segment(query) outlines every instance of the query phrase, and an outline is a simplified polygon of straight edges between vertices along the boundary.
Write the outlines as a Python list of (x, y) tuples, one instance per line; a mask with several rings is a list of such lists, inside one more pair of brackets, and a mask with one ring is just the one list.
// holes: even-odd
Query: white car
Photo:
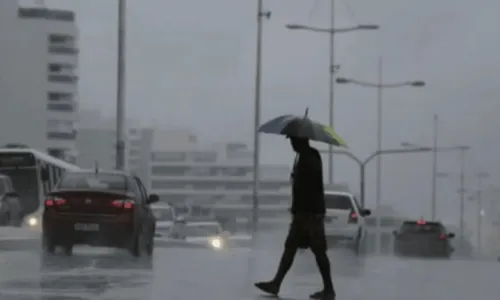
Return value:
[(326, 216), (325, 217), (325, 233), (329, 245), (333, 245), (344, 241), (351, 245), (356, 253), (361, 253), (367, 234), (367, 230), (364, 217), (372, 214), (370, 210), (361, 208), (353, 194), (347, 192), (333, 191), (325, 191)]
[(216, 249), (221, 249), (226, 248), (229, 237), (229, 233), (224, 231), (219, 223), (215, 221), (208, 221), (186, 222), (175, 222), (171, 232), (171, 237), (183, 240), (190, 244), (194, 244), (202, 246), (207, 246)]
[(156, 227), (155, 234), (157, 237), (162, 236), (168, 236), (171, 231), (175, 221), (177, 218), (174, 207), (168, 204), (155, 204), (150, 205), (156, 220)]

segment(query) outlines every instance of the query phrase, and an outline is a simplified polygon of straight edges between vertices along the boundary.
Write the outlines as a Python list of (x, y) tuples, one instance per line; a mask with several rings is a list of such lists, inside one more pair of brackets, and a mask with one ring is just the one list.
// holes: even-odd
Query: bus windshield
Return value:
[(2, 174), (10, 177), (14, 189), (19, 195), (20, 200), (24, 215), (25, 214), (29, 214), (34, 212), (38, 209), (39, 205), (38, 192), (38, 176), (36, 168), (21, 168), (17, 169), (9, 168), (0, 168), (0, 174)]

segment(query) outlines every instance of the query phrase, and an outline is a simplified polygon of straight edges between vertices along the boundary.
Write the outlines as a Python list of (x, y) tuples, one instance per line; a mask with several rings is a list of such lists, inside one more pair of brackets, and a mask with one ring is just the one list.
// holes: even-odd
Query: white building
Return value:
[[(114, 169), (116, 164), (116, 124), (115, 119), (101, 115), (99, 111), (81, 110), (78, 119), (78, 134), (76, 138), (76, 146), (78, 150), (78, 155), (76, 160), (76, 164), (84, 168), (93, 168), (97, 165), (103, 169)], [(137, 121), (127, 120), (126, 143), (126, 168), (130, 171), (136, 173), (148, 186), (148, 163), (151, 151), (152, 129), (141, 128)]]
[(0, 88), (1, 94), (0, 125), (0, 145), (11, 143), (23, 144), (49, 153), (55, 156), (71, 160), (74, 154), (76, 133), (74, 125), (77, 106), (77, 90), (78, 34), (74, 12), (41, 8), (29, 8), (19, 7), (17, 1), (0, 1)]

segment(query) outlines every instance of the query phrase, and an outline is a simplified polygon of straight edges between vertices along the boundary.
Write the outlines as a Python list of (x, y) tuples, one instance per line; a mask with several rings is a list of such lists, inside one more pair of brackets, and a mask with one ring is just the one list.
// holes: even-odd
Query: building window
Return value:
[(190, 155), (191, 159), (196, 162), (215, 162), (217, 158), (217, 153), (213, 152), (192, 152)]
[(75, 110), (74, 105), (73, 103), (48, 103), (47, 105), (47, 109), (51, 111), (66, 112), (72, 112)]
[(198, 190), (212, 190), (216, 189), (218, 184), (216, 183), (195, 183), (197, 184), (192, 184), (193, 189)]
[(252, 184), (250, 183), (242, 183), (234, 182), (232, 183), (228, 183), (224, 184), (224, 187), (229, 190), (247, 190), (251, 188), (252, 186)]
[(274, 190), (278, 190), (284, 188), (288, 188), (290, 185), (288, 181), (285, 181), (281, 182), (263, 182), (259, 185), (263, 189)]
[(157, 162), (181, 162), (186, 161), (187, 157), (187, 153), (183, 152), (153, 152), (152, 155), (152, 161)]
[(191, 167), (186, 171), (186, 175), (191, 176), (216, 176), (217, 174), (217, 167)]
[(74, 97), (74, 95), (70, 93), (62, 92), (48, 92), (47, 95), (48, 100), (53, 101), (73, 101)]
[(151, 171), (152, 175), (159, 176), (181, 176), (185, 175), (186, 169), (186, 167), (168, 166), (152, 166)]
[(55, 131), (62, 132), (71, 133), (75, 130), (73, 121), (65, 120), (49, 120), (48, 119), (47, 124), (48, 131)]
[(76, 131), (72, 132), (73, 133), (57, 132), (49, 132), (51, 131), (47, 132), (47, 137), (48, 139), (61, 140), (75, 140), (76, 138)]
[(18, 8), (18, 18), (25, 18), (47, 20), (73, 22), (75, 21), (75, 13), (71, 11), (62, 10), (58, 10), (43, 8)]
[(252, 168), (250, 167), (227, 167), (220, 170), (223, 175), (232, 176), (246, 176), (250, 174), (252, 170)]
[(73, 46), (75, 42), (75, 37), (70, 35), (64, 34), (49, 34), (48, 37), (48, 42), (51, 44), (62, 44), (69, 45)]
[(151, 184), (151, 188), (154, 189), (184, 189), (186, 188), (186, 184), (185, 183), (175, 182), (171, 182), (159, 180), (153, 180)]
[(73, 74), (76, 68), (74, 65), (67, 63), (49, 63), (48, 66), (48, 72), (51, 73), (69, 73), (70, 75)]
[(49, 74), (48, 76), (48, 80), (49, 82), (60, 83), (74, 83), (78, 81), (78, 77), (73, 75), (59, 75)]
[(78, 53), (78, 51), (76, 48), (76, 42), (75, 37), (70, 35), (60, 34), (48, 34), (48, 42), (49, 44), (48, 49), (50, 53), (68, 55), (74, 55)]

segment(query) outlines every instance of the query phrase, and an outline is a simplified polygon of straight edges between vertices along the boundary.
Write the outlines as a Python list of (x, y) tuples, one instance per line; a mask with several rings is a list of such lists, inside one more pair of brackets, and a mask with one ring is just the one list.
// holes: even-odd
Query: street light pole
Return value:
[[(366, 82), (348, 78), (337, 77), (336, 82), (342, 84), (348, 84), (350, 83), (365, 87), (373, 88), (377, 88), (377, 148), (379, 151), (382, 149), (383, 113), (383, 103), (382, 90), (386, 88), (398, 88), (406, 86), (419, 87), (425, 86), (425, 81), (409, 81), (393, 83), (383, 83), (383, 72), (382, 67), (383, 64), (382, 57), (379, 57), (378, 66), (378, 82), (374, 83)], [(382, 162), (380, 156), (377, 160), (377, 168), (376, 191), (376, 203), (377, 209), (380, 205), (381, 201), (381, 194)]]
[[(329, 33), (329, 125), (332, 129), (335, 126), (334, 121), (334, 108), (335, 104), (334, 99), (334, 95), (335, 75), (339, 68), (339, 66), (335, 64), (335, 53), (334, 36), (338, 33), (343, 33), (360, 30), (375, 30), (379, 29), (379, 25), (367, 24), (360, 24), (355, 26), (342, 28), (335, 28), (335, 0), (331, 0), (330, 24), (330, 28), (320, 28), (312, 26), (297, 24), (286, 24), (285, 27), (291, 30), (302, 30), (321, 33)], [(334, 178), (333, 146), (329, 146), (328, 151), (328, 180), (329, 184), (333, 184)]]
[[(334, 32), (332, 29), (329, 33), (329, 127), (334, 129), (334, 88), (335, 64), (334, 60), (335, 58), (334, 53), (335, 49), (334, 44)], [(328, 176), (329, 184), (332, 185), (333, 183), (334, 170), (333, 163), (333, 146), (331, 145), (329, 146), (328, 167)], [(331, 0), (331, 13), (330, 17), (331, 21), (330, 28), (335, 28), (335, 0)]]
[(259, 193), (260, 187), (260, 170), (259, 166), (260, 156), (260, 140), (258, 130), (260, 125), (261, 103), (261, 77), (262, 55), (262, 24), (264, 16), (269, 19), (272, 12), (263, 10), (263, 0), (258, 0), (257, 7), (257, 31), (256, 54), (256, 63), (255, 86), (254, 111), (254, 142), (253, 165), (253, 186), (252, 217), (252, 225), (253, 239), (255, 239), (255, 233), (257, 232), (258, 222)]
[(465, 244), (464, 241), (465, 235), (464, 231), (465, 223), (464, 218), (465, 220), (465, 164), (465, 151), (468, 150), (464, 147), (463, 147), (461, 148), (460, 149), (460, 212), (459, 223), (460, 237), (460, 241), (462, 248), (463, 248)]
[[(383, 80), (383, 60), (381, 55), (378, 60), (378, 73), (377, 96), (377, 151), (381, 151), (382, 147), (383, 117), (383, 102), (382, 98), (383, 86), (382, 84)], [(378, 210), (381, 204), (381, 194), (382, 190), (381, 186), (382, 170), (382, 156), (378, 156), (376, 166), (377, 171), (376, 182), (376, 209)], [(379, 220), (377, 217), (377, 230), (379, 227)]]
[(125, 167), (125, 92), (125, 74), (126, 70), (125, 63), (125, 48), (126, 44), (125, 40), (126, 38), (125, 34), (126, 18), (126, 0), (118, 0), (118, 30), (117, 69), (117, 87), (116, 118), (116, 170), (123, 170)]
[(438, 159), (437, 155), (438, 153), (438, 115), (436, 114), (434, 115), (433, 124), (434, 132), (433, 137), (434, 135), (433, 142), (433, 148), (432, 155), (433, 153), (432, 166), (432, 183), (431, 214), (431, 220), (434, 221), (436, 220), (437, 192), (437, 167)]
[(482, 203), (482, 180), (489, 177), (489, 174), (485, 172), (480, 172), (476, 174), (477, 180), (477, 213), (477, 229), (476, 227), (477, 233), (477, 251), (479, 255), (481, 253), (482, 245), (482, 217), (483, 219), (482, 212), (483, 208)]

